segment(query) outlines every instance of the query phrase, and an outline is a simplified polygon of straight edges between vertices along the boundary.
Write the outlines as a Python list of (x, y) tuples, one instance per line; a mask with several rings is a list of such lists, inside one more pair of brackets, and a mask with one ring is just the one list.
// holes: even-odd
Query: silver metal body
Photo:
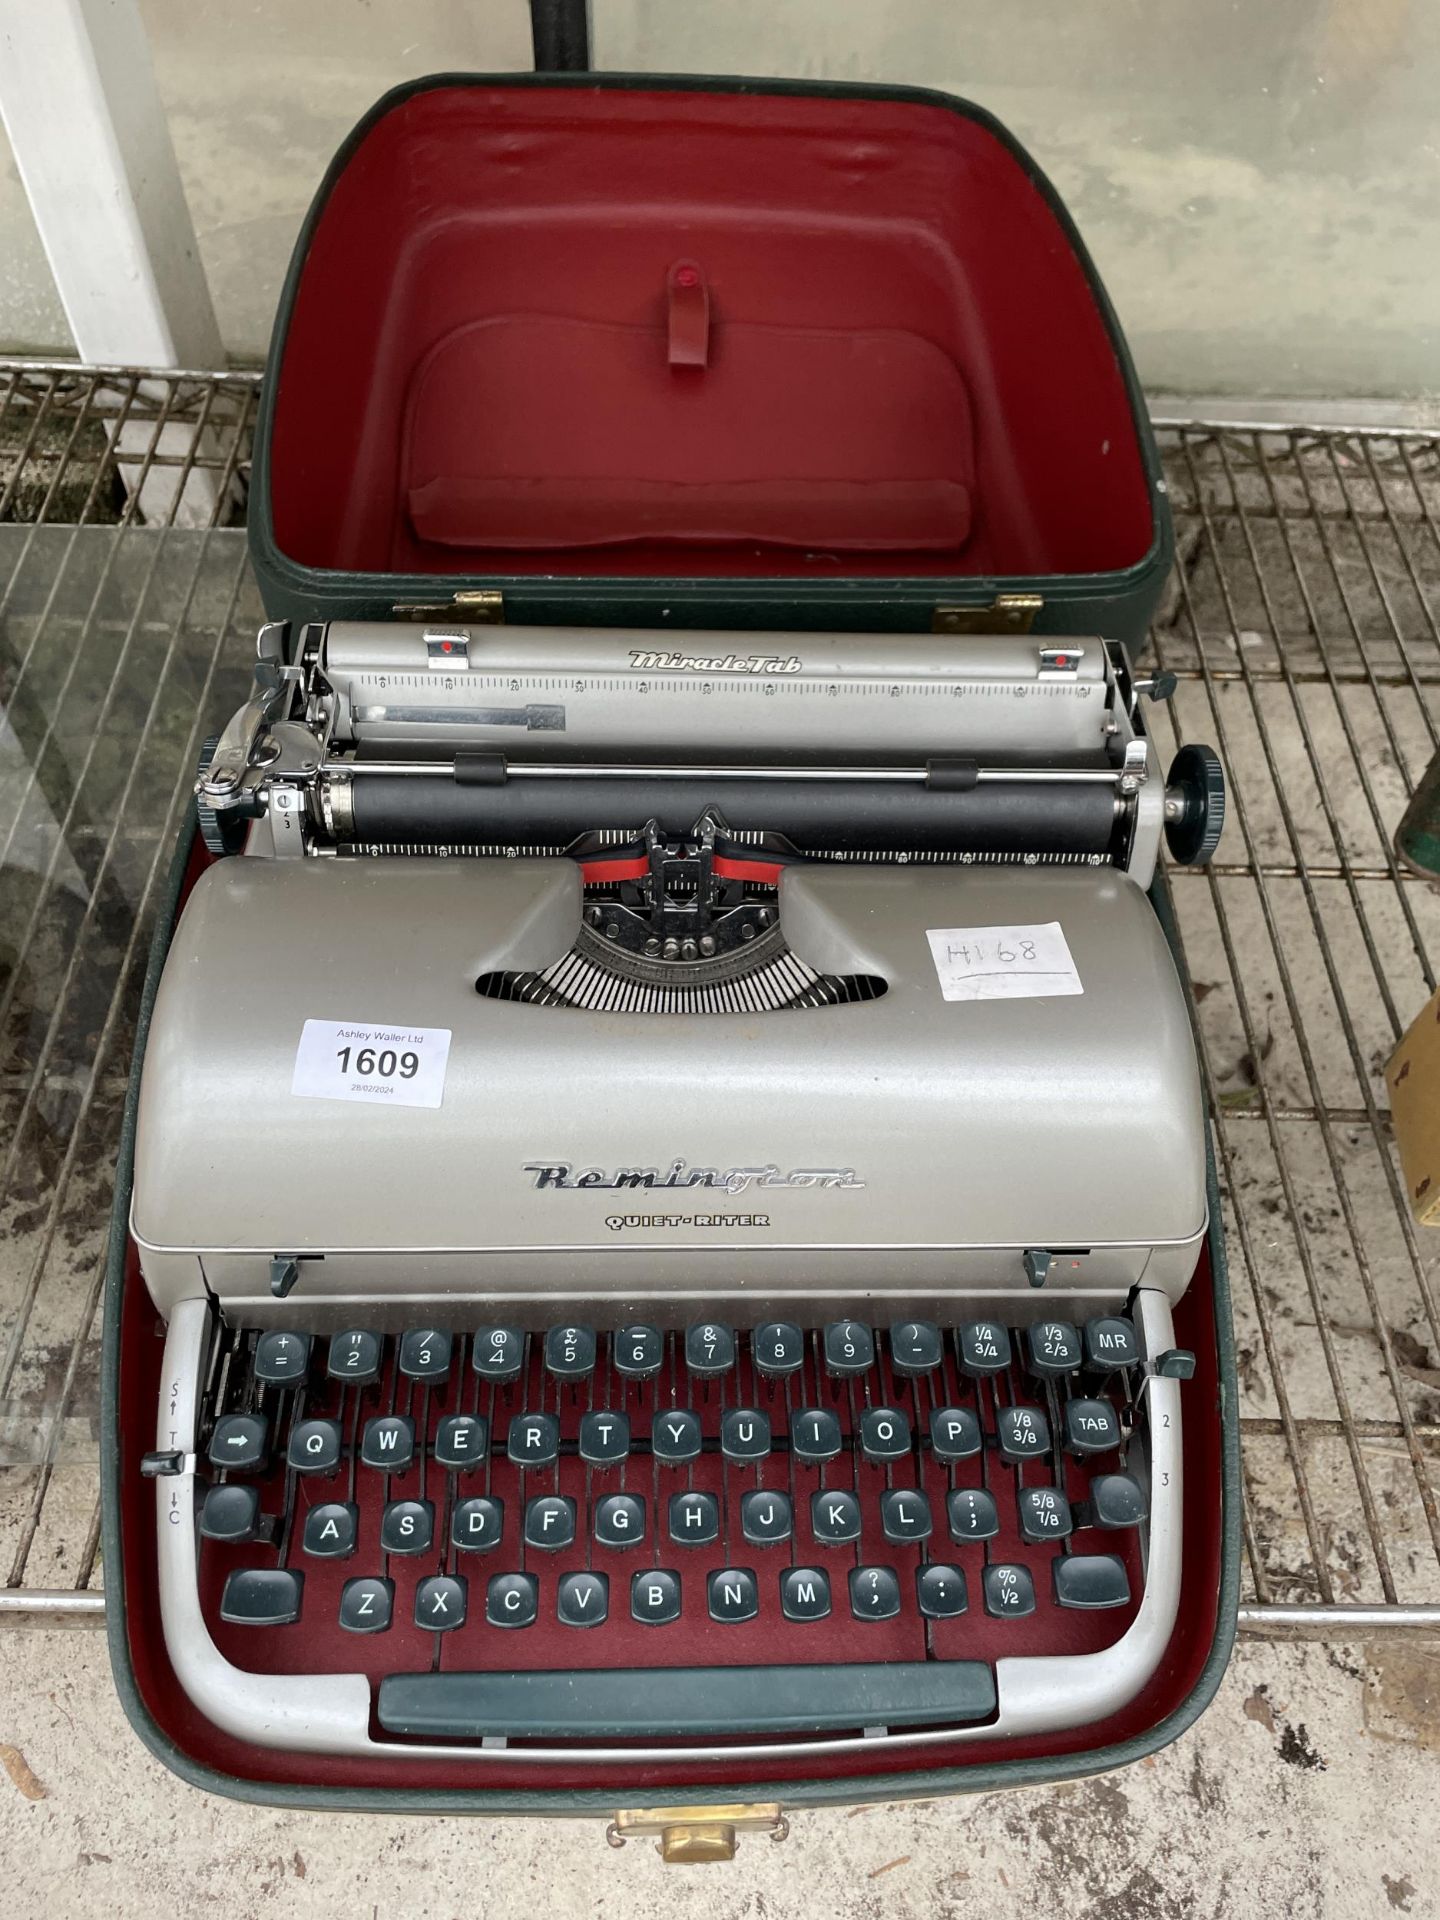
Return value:
[[(790, 869), (781, 884), (780, 917), (795, 952), (820, 969), (878, 975), (889, 987), (878, 1001), (758, 1015), (626, 1015), (493, 1001), (473, 989), (487, 968), (542, 965), (565, 951), (580, 921), (579, 870), (570, 862), (233, 860), (202, 875), (178, 927), (157, 1002), (142, 1081), (131, 1225), (159, 1305), (210, 1290), (239, 1321), (273, 1318), (268, 1262), (277, 1251), (310, 1256), (290, 1305), (321, 1327), (360, 1301), (402, 1315), (423, 1299), (497, 1303), (534, 1325), (577, 1314), (684, 1322), (700, 1303), (754, 1319), (804, 1296), (890, 1317), (963, 1296), (1027, 1316), (1026, 1248), (1064, 1249), (1053, 1282), (1097, 1312), (1143, 1282), (1178, 1298), (1193, 1270), (1205, 1224), (1203, 1110), (1187, 1009), (1164, 937), (1144, 895), (1124, 873), (903, 867)], [(442, 1106), (430, 1110), (294, 1097), (289, 1088), (306, 1019), (406, 1023), (453, 1033)], [(926, 930), (1059, 921), (1084, 988), (1079, 995), (952, 1004), (943, 1000)]]

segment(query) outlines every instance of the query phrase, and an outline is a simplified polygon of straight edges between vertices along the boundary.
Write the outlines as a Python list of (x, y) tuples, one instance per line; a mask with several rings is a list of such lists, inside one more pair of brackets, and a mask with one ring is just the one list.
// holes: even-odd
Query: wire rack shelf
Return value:
[[(1245, 1631), (1341, 1637), (1399, 1630), (1440, 1633), (1440, 1241), (1411, 1222), (1390, 1132), (1383, 1061), (1435, 984), (1440, 898), (1395, 862), (1390, 836), (1440, 736), (1440, 435), (1401, 429), (1337, 429), (1158, 421), (1177, 534), (1178, 560), (1150, 639), (1153, 662), (1179, 676), (1177, 696), (1153, 715), (1161, 746), (1208, 739), (1227, 762), (1232, 812), (1219, 859), (1169, 875), (1194, 989), (1222, 1184), (1236, 1313), (1244, 1452)], [(203, 736), (242, 699), (252, 634), (263, 614), (245, 556), (244, 507), (259, 377), (0, 361), (0, 1353), (0, 1623), (95, 1624), (104, 1616), (98, 1516), (98, 1310), (118, 1126), (154, 904)]]

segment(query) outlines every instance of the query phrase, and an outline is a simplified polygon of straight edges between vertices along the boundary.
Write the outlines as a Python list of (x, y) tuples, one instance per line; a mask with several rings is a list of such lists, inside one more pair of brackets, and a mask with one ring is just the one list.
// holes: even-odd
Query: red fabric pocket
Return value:
[(407, 399), (401, 479), (412, 530), (425, 543), (451, 548), (567, 548), (656, 540), (880, 551), (951, 551), (962, 546), (970, 533), (974, 482), (972, 413), (964, 381), (950, 355), (920, 335), (899, 329), (836, 330), (715, 321), (706, 365), (672, 366), (665, 326), (625, 325), (541, 315), (510, 315), (468, 323), (439, 341), (417, 368)]

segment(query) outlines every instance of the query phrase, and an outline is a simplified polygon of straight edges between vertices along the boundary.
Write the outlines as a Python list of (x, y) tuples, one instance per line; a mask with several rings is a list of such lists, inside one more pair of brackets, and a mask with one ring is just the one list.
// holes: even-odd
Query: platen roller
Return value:
[(732, 831), (782, 834), (798, 851), (819, 853), (839, 846), (858, 851), (909, 850), (1083, 856), (1109, 854), (1117, 835), (1117, 792), (1108, 784), (997, 782), (962, 791), (946, 791), (915, 782), (670, 779), (618, 779), (578, 776), (561, 781), (515, 780), (489, 786), (460, 785), (448, 776), (354, 775), (349, 785), (356, 842), (565, 846), (583, 831), (624, 830), (637, 833), (653, 818), (663, 836), (686, 835), (707, 806), (716, 809)]

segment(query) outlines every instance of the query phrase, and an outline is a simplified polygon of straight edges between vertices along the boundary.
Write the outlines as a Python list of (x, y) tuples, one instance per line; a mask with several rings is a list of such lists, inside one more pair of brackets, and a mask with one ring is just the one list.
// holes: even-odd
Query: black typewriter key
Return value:
[(378, 1376), (382, 1357), (382, 1337), (374, 1331), (352, 1329), (337, 1333), (330, 1337), (327, 1356), (327, 1374), (331, 1379), (363, 1383), (371, 1382)]
[(893, 1543), (923, 1540), (930, 1536), (933, 1524), (929, 1501), (924, 1493), (914, 1489), (891, 1489), (881, 1494), (880, 1503), (882, 1525), (886, 1538)]
[(437, 1464), (450, 1471), (465, 1471), (474, 1469), (484, 1464), (488, 1451), (488, 1425), (483, 1417), (464, 1415), (450, 1415), (442, 1419), (437, 1428), (433, 1451)]
[(548, 1329), (544, 1343), (544, 1360), (547, 1371), (559, 1379), (575, 1380), (587, 1377), (595, 1370), (597, 1346), (595, 1331), (588, 1326), (560, 1325)]
[(1137, 1336), (1133, 1323), (1127, 1318), (1119, 1316), (1103, 1316), (1087, 1322), (1084, 1328), (1085, 1359), (1091, 1368), (1101, 1372), (1122, 1370), (1138, 1363), (1140, 1357)]
[(711, 1618), (720, 1623), (740, 1623), (756, 1617), (759, 1605), (757, 1581), (753, 1570), (728, 1568), (710, 1572), (707, 1584), (708, 1607)]
[(949, 1619), (963, 1614), (968, 1608), (968, 1593), (965, 1575), (962, 1569), (930, 1561), (916, 1569), (917, 1602), (922, 1615), (934, 1619)]
[(302, 1538), (303, 1551), (312, 1557), (340, 1559), (349, 1557), (356, 1549), (358, 1534), (358, 1507), (355, 1503), (328, 1502), (311, 1508), (306, 1514)]
[(766, 1415), (753, 1409), (731, 1409), (722, 1416), (720, 1428), (721, 1452), (727, 1460), (739, 1463), (755, 1462), (767, 1456), (770, 1450), (772, 1438), (770, 1422)]
[(414, 1421), (408, 1416), (386, 1415), (367, 1419), (362, 1435), (361, 1460), (368, 1467), (394, 1473), (404, 1472), (411, 1464), (414, 1456), (415, 1434)]
[(1124, 1563), (1118, 1556), (1065, 1554), (1053, 1561), (1054, 1592), (1057, 1603), (1065, 1607), (1088, 1610), (1118, 1607), (1128, 1603), (1130, 1596), (1128, 1579)]
[(545, 1414), (521, 1414), (510, 1422), (507, 1437), (507, 1454), (512, 1462), (523, 1467), (536, 1468), (553, 1465), (559, 1454), (559, 1424), (553, 1416)]
[(393, 1611), (394, 1582), (387, 1578), (367, 1576), (348, 1579), (342, 1590), (339, 1611), (339, 1625), (348, 1631), (363, 1634), (382, 1632), (390, 1628)]
[(1064, 1411), (1065, 1442), (1068, 1449), (1078, 1457), (1113, 1451), (1120, 1443), (1120, 1428), (1118, 1416), (1113, 1406), (1106, 1400), (1077, 1398), (1068, 1402)]
[(403, 1333), (399, 1341), (398, 1364), (400, 1373), (408, 1378), (431, 1382), (443, 1379), (449, 1374), (452, 1352), (452, 1335), (447, 1331), (432, 1329), (411, 1329)]
[(665, 1569), (651, 1569), (633, 1574), (631, 1584), (631, 1610), (633, 1619), (651, 1625), (668, 1625), (679, 1619), (681, 1612), (681, 1583), (678, 1573)]
[(293, 1623), (300, 1615), (304, 1575), (284, 1568), (233, 1570), (227, 1577), (221, 1601), (221, 1617), (226, 1623), (266, 1627)]
[(837, 1490), (832, 1492), (815, 1492), (811, 1499), (811, 1518), (812, 1530), (818, 1543), (828, 1546), (843, 1546), (859, 1539), (862, 1527), (862, 1517), (858, 1499), (851, 1491)]
[(453, 1511), (451, 1523), (451, 1541), (458, 1549), (484, 1551), (500, 1546), (503, 1530), (503, 1501), (487, 1496), (476, 1496), (458, 1502)]
[(526, 1504), (523, 1526), (525, 1544), (541, 1550), (556, 1551), (569, 1547), (574, 1543), (576, 1530), (576, 1502), (567, 1496), (548, 1495), (530, 1499)]
[(902, 1375), (917, 1376), (930, 1372), (940, 1365), (943, 1357), (943, 1341), (938, 1328), (931, 1323), (919, 1322), (893, 1323), (888, 1331), (893, 1368)]
[(805, 1350), (804, 1335), (799, 1327), (789, 1323), (767, 1323), (752, 1334), (752, 1356), (756, 1367), (764, 1376), (778, 1377), (795, 1373), (803, 1366)]
[(743, 1494), (740, 1505), (742, 1533), (747, 1541), (761, 1546), (781, 1543), (789, 1539), (793, 1531), (793, 1510), (788, 1495), (766, 1490), (752, 1490)]
[(468, 1586), (464, 1577), (437, 1575), (424, 1578), (417, 1585), (414, 1601), (414, 1620), (417, 1627), (438, 1632), (451, 1630), (464, 1624), (467, 1610)]
[(618, 1494), (605, 1497), (596, 1502), (594, 1517), (594, 1537), (599, 1544), (615, 1549), (623, 1549), (641, 1544), (645, 1535), (645, 1503), (642, 1498), (629, 1494)]
[(852, 1321), (827, 1324), (822, 1337), (822, 1349), (827, 1372), (836, 1377), (851, 1377), (868, 1371), (874, 1364), (875, 1354), (873, 1337), (868, 1326)]
[(1029, 1326), (1026, 1339), (1030, 1371), (1041, 1377), (1058, 1378), (1078, 1370), (1082, 1361), (1081, 1339), (1077, 1329), (1073, 1324), (1055, 1321), (1040, 1321)]
[(999, 1322), (987, 1320), (968, 1324), (958, 1329), (957, 1340), (960, 1367), (971, 1377), (983, 1377), (1004, 1372), (1011, 1362), (1011, 1345), (1008, 1330)]
[(1017, 1513), (1022, 1539), (1037, 1544), (1065, 1539), (1072, 1533), (1074, 1524), (1069, 1501), (1063, 1492), (1053, 1487), (1025, 1487), (1017, 1493)]
[(1037, 1408), (1011, 1405), (998, 1411), (996, 1427), (998, 1445), (1002, 1458), (1014, 1463), (1045, 1456), (1050, 1446), (1050, 1432), (1048, 1420), (1044, 1412)]
[(687, 1409), (671, 1409), (655, 1415), (652, 1424), (651, 1445), (655, 1457), (664, 1464), (683, 1464), (698, 1458), (702, 1443), (702, 1430), (698, 1417)]
[(719, 1507), (715, 1495), (701, 1492), (674, 1493), (670, 1498), (668, 1510), (668, 1527), (671, 1540), (680, 1545), (701, 1546), (713, 1544), (719, 1535)]
[(434, 1530), (434, 1507), (431, 1501), (403, 1500), (388, 1503), (383, 1512), (380, 1531), (380, 1544), (383, 1552), (399, 1555), (427, 1553), (432, 1546)]
[(524, 1335), (519, 1329), (486, 1325), (478, 1328), (473, 1337), (471, 1352), (471, 1367), (480, 1376), (501, 1382), (513, 1380), (519, 1376), (524, 1364), (525, 1344)]
[(570, 1573), (561, 1577), (557, 1590), (557, 1620), (563, 1625), (583, 1628), (603, 1623), (608, 1615), (609, 1584), (607, 1575), (588, 1571)]
[(793, 1413), (791, 1421), (791, 1446), (797, 1458), (807, 1463), (822, 1463), (834, 1459), (842, 1449), (842, 1433), (839, 1420), (834, 1412), (827, 1410), (802, 1409)]
[(999, 1517), (994, 1497), (985, 1489), (954, 1489), (948, 1493), (946, 1501), (948, 1527), (952, 1538), (958, 1542), (979, 1541), (995, 1537), (999, 1530)]
[(867, 1408), (860, 1420), (860, 1442), (863, 1455), (872, 1461), (881, 1462), (902, 1458), (909, 1452), (911, 1444), (911, 1430), (906, 1416), (893, 1408)]
[(933, 1410), (930, 1421), (931, 1444), (937, 1459), (952, 1462), (972, 1457), (982, 1451), (983, 1437), (975, 1413), (967, 1409), (950, 1407)]
[(263, 1383), (280, 1386), (291, 1385), (303, 1379), (308, 1371), (311, 1343), (310, 1334), (285, 1331), (272, 1331), (261, 1334), (256, 1345), (252, 1366), (255, 1378)]
[(538, 1581), (534, 1574), (511, 1572), (492, 1576), (487, 1584), (486, 1619), (493, 1626), (508, 1628), (524, 1628), (534, 1623), (538, 1609)]
[(287, 1464), (301, 1474), (326, 1475), (334, 1473), (340, 1464), (343, 1447), (343, 1438), (340, 1422), (331, 1419), (311, 1418), (298, 1421), (292, 1429), (287, 1446)]
[(212, 1465), (240, 1472), (256, 1471), (264, 1466), (268, 1451), (268, 1422), (262, 1414), (230, 1414), (215, 1422), (207, 1454)]
[(688, 1327), (685, 1336), (685, 1360), (690, 1372), (701, 1377), (714, 1377), (726, 1373), (736, 1364), (736, 1337), (730, 1327), (714, 1323), (701, 1323)]
[(256, 1487), (241, 1482), (208, 1487), (202, 1505), (199, 1524), (201, 1534), (206, 1538), (222, 1542), (241, 1542), (254, 1536), (259, 1516), (259, 1493)]
[(633, 1325), (612, 1336), (612, 1359), (617, 1372), (627, 1378), (644, 1379), (658, 1372), (664, 1359), (664, 1336), (658, 1328), (648, 1325)]
[(1032, 1576), (1028, 1568), (1020, 1565), (998, 1563), (987, 1566), (983, 1571), (982, 1580), (986, 1612), (997, 1618), (1021, 1618), (1034, 1612), (1036, 1603)]
[(782, 1612), (787, 1619), (802, 1622), (819, 1620), (828, 1617), (831, 1611), (830, 1579), (825, 1571), (812, 1568), (790, 1568), (781, 1575), (780, 1586)]
[(1095, 1526), (1116, 1529), (1135, 1526), (1146, 1520), (1147, 1510), (1145, 1495), (1138, 1482), (1127, 1473), (1094, 1475), (1089, 1484), (1090, 1513)]
[(866, 1566), (851, 1568), (848, 1578), (851, 1612), (857, 1619), (880, 1620), (892, 1618), (899, 1613), (901, 1604), (900, 1585), (895, 1571), (890, 1567)]
[(581, 1458), (592, 1466), (613, 1466), (624, 1460), (629, 1452), (631, 1433), (629, 1419), (623, 1414), (607, 1410), (590, 1411), (582, 1416), (579, 1429), (579, 1450)]

